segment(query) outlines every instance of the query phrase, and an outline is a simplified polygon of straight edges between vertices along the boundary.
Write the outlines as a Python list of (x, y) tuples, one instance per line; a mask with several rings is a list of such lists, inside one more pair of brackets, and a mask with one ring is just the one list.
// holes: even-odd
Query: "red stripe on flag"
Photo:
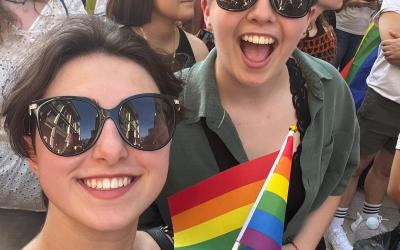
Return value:
[(287, 141), (287, 143), (285, 147), (283, 152), (282, 153), (282, 157), (286, 156), (289, 160), (292, 160), (293, 154), (293, 145), (294, 137), (292, 136), (288, 136)]
[(211, 177), (177, 193), (169, 197), (168, 200), (171, 216), (174, 216), (188, 209), (201, 204), (204, 202), (219, 196), (225, 193), (233, 190), (237, 188), (266, 178), (271, 169), (274, 162), (279, 152), (278, 151), (268, 155), (240, 164), (225, 171), (217, 175)]

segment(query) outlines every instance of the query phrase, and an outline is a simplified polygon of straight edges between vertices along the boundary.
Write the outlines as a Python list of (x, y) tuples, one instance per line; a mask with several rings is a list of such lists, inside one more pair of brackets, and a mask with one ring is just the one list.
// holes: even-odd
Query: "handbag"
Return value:
[(400, 250), (400, 223), (398, 224), (396, 228), (391, 231), (386, 232), (372, 237), (367, 239), (363, 239), (358, 241), (354, 244), (354, 250)]

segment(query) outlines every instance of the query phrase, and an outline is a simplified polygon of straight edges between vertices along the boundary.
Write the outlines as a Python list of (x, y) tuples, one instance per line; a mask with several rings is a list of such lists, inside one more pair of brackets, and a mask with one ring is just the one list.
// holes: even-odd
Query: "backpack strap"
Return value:
[(206, 118), (202, 117), (200, 121), (208, 140), (211, 149), (213, 153), (215, 159), (221, 172), (239, 164), (239, 163), (232, 154), (216, 133), (209, 128), (206, 123)]
[(69, 16), (69, 12), (64, 0), (60, 0), (60, 1), (64, 8), (67, 16)]

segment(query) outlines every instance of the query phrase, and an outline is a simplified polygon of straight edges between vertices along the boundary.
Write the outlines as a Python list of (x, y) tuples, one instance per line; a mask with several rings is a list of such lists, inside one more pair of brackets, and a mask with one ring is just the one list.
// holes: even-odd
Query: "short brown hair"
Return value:
[(151, 19), (153, 7), (153, 0), (108, 0), (106, 13), (109, 18), (120, 24), (128, 26), (138, 27), (151, 22)]
[(40, 99), (60, 69), (68, 62), (77, 57), (94, 53), (103, 53), (120, 57), (126, 58), (139, 64), (153, 77), (161, 93), (177, 97), (182, 89), (181, 81), (177, 79), (157, 53), (152, 50), (144, 39), (127, 28), (121, 28), (116, 24), (110, 21), (106, 22), (97, 17), (85, 15), (67, 18), (64, 22), (55, 27), (44, 40), (44, 45), (23, 67), (27, 69), (19, 74), (16, 84), (7, 97), (3, 107), (2, 114), (5, 118), (5, 128), (9, 134), (11, 146), (18, 155), (26, 157), (30, 156), (28, 148), (24, 139), (28, 131), (32, 131), (32, 137), (33, 145), (36, 128), (28, 113), (28, 107), (33, 100)]

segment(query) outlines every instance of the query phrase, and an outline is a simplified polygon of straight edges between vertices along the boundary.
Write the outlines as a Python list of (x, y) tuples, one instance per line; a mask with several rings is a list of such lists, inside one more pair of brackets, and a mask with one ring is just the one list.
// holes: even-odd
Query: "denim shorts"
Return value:
[(366, 95), (357, 114), (360, 127), (360, 152), (361, 158), (374, 154), (383, 148), (392, 153), (395, 153), (395, 147), (400, 130), (400, 104), (392, 101), (378, 94), (372, 89), (368, 87)]

